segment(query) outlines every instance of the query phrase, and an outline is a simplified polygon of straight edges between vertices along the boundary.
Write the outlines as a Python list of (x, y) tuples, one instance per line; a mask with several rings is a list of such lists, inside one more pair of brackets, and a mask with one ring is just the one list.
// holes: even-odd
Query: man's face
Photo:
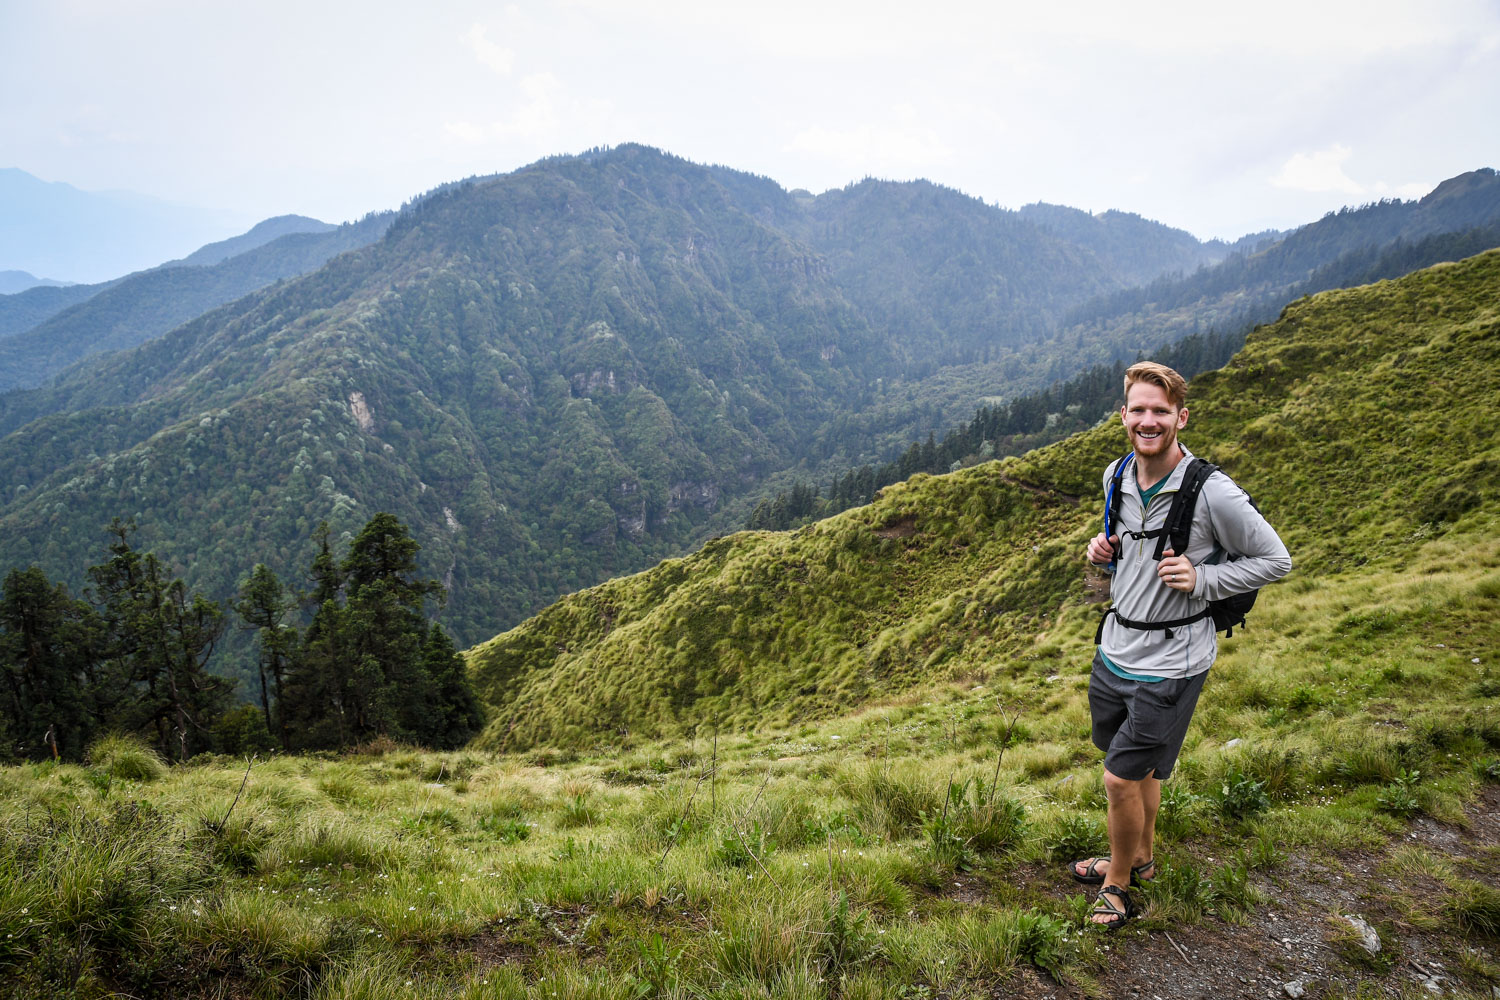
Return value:
[(1177, 409), (1173, 406), (1165, 390), (1150, 382), (1140, 382), (1131, 386), (1121, 413), (1129, 442), (1138, 457), (1152, 457), (1169, 453), (1176, 445), (1178, 431), (1185, 426), (1188, 416), (1188, 408)]

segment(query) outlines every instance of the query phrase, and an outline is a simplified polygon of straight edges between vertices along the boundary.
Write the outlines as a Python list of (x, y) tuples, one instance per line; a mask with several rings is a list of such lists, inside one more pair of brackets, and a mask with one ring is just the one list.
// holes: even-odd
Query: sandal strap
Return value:
[[(1106, 886), (1099, 891), (1092, 912), (1101, 914), (1108, 913), (1127, 919), (1132, 915), (1135, 908), (1127, 890), (1123, 888), (1114, 886)], [(1123, 909), (1106, 896), (1117, 896), (1124, 905)]]
[(1093, 877), (1098, 876), (1097, 866), (1102, 863), (1111, 862), (1111, 856), (1105, 855), (1084, 859), (1073, 863), (1073, 868), (1076, 875), (1079, 864), (1084, 864), (1083, 874), (1089, 877)]

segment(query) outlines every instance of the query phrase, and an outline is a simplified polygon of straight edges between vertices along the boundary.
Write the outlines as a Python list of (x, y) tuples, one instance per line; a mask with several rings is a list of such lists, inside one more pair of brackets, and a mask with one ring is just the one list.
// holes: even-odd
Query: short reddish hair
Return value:
[(1124, 392), (1127, 399), (1130, 388), (1134, 385), (1143, 382), (1157, 385), (1166, 393), (1174, 408), (1182, 409), (1186, 402), (1187, 382), (1178, 372), (1171, 368), (1156, 362), (1142, 361), (1130, 366), (1124, 374)]

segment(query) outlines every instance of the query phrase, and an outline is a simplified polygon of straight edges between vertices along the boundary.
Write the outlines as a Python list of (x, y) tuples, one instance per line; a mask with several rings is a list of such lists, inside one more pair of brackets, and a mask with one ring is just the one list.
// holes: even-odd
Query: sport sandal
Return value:
[[(1117, 886), (1105, 886), (1100, 891), (1090, 912), (1089, 924), (1111, 932), (1116, 931), (1138, 915), (1139, 911), (1128, 890)], [(1110, 918), (1102, 921), (1093, 920), (1097, 915)]]
[[(1111, 861), (1111, 857), (1106, 855), (1074, 861), (1068, 865), (1069, 872), (1076, 882), (1089, 885), (1103, 885), (1107, 876), (1097, 871), (1097, 865)], [(1154, 858), (1131, 868), (1130, 886), (1139, 887), (1155, 878), (1155, 865)], [(1142, 877), (1146, 871), (1152, 871), (1151, 877)], [(1084, 866), (1083, 872), (1078, 871), (1080, 865)]]

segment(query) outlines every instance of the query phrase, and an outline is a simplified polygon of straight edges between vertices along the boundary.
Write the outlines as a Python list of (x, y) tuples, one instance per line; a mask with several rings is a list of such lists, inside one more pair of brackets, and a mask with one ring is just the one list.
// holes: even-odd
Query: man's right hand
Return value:
[(1115, 535), (1107, 537), (1101, 532), (1090, 541), (1087, 550), (1087, 557), (1090, 562), (1098, 566), (1108, 565), (1114, 558), (1120, 542), (1119, 536)]

